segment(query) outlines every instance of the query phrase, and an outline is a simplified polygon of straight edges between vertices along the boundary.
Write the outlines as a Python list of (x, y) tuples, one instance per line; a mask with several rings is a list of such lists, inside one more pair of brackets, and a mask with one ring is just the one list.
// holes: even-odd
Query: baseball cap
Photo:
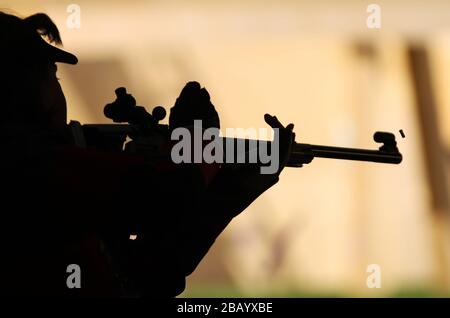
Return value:
[[(47, 62), (60, 62), (70, 64), (77, 64), (78, 60), (76, 56), (53, 45), (48, 42), (54, 42), (57, 44), (61, 44), (59, 32), (56, 26), (47, 15), (40, 13), (36, 14), (24, 19), (18, 17), (7, 13), (0, 12), (0, 32), (1, 58), (3, 63), (7, 63), (11, 61), (18, 62), (32, 62), (36, 61)], [(44, 40), (45, 36), (49, 41)]]

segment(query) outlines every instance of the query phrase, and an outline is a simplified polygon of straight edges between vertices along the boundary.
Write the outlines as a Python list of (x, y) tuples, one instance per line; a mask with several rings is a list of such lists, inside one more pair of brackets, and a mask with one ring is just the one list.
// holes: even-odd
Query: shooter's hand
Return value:
[(265, 114), (264, 117), (266, 123), (274, 129), (274, 138), (278, 138), (279, 142), (279, 158), (280, 162), (279, 169), (277, 174), (280, 174), (283, 169), (287, 164), (289, 160), (291, 151), (292, 150), (292, 146), (295, 140), (295, 133), (293, 133), (294, 124), (291, 123), (285, 127), (281, 123), (276, 116), (272, 116), (268, 114)]
[(220, 123), (218, 114), (210, 99), (210, 95), (206, 89), (201, 87), (198, 82), (193, 81), (187, 83), (181, 92), (174, 105), (170, 110), (169, 125), (171, 129), (179, 127), (188, 127), (194, 125), (194, 120), (202, 120), (202, 127), (205, 129), (213, 127), (220, 128)]

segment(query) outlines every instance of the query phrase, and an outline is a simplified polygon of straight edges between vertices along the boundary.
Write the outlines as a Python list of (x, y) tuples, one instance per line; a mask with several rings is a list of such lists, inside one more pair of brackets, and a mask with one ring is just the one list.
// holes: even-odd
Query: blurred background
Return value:
[[(80, 57), (78, 66), (60, 65), (59, 76), (68, 101), (69, 117), (85, 123), (108, 122), (103, 116), (103, 106), (115, 99), (114, 89), (124, 85), (149, 110), (158, 104), (170, 108), (186, 82), (195, 79), (208, 89), (221, 117), (222, 127), (265, 127), (263, 113), (276, 114), (283, 123), (295, 123), (297, 142), (354, 147), (376, 148), (371, 136), (377, 130), (394, 132), (404, 159), (400, 166), (319, 159), (300, 169), (286, 169), (277, 185), (263, 195), (232, 222), (188, 281), (184, 297), (279, 296), (287, 297), (325, 296), (389, 297), (394, 296), (450, 296), (450, 88), (450, 1), (405, 1), (261, 0), (257, 1), (215, 0), (152, 1), (148, 0), (107, 1), (61, 0), (55, 1), (2, 0), (0, 8), (24, 16), (38, 12), (48, 13), (60, 28), (65, 48)], [(380, 7), (381, 28), (368, 28), (367, 21), (373, 12), (367, 9), (372, 2)], [(371, 288), (371, 263), (380, 270), (380, 288)], [(404, 131), (406, 138), (400, 136), (399, 129)]]

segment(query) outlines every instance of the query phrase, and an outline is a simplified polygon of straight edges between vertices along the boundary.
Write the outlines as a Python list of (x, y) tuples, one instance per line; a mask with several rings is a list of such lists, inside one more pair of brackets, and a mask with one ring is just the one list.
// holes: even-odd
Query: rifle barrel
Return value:
[[(297, 167), (311, 162), (315, 157), (348, 160), (365, 161), (381, 163), (398, 164), (402, 161), (402, 156), (395, 147), (389, 150), (375, 150), (351, 148), (316, 145), (310, 144), (294, 143), (288, 164), (289, 167)], [(228, 141), (234, 146), (234, 157), (239, 151), (237, 145), (240, 143), (245, 146), (246, 158), (250, 152), (257, 153), (259, 152), (258, 148), (262, 146), (267, 148), (269, 153), (271, 153), (272, 143), (271, 141), (264, 141), (235, 138), (224, 138), (224, 150)]]
[(402, 155), (398, 151), (394, 151), (390, 152), (381, 150), (373, 150), (353, 148), (336, 147), (330, 146), (314, 145), (310, 145), (314, 157), (328, 158), (350, 160), (364, 161), (368, 161), (382, 163), (399, 164), (402, 160)]

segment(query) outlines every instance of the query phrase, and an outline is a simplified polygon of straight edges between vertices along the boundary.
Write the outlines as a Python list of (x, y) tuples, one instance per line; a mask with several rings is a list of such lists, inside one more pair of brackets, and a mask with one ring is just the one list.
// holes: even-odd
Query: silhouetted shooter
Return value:
[[(77, 57), (48, 43), (62, 44), (57, 28), (47, 15), (37, 14), (24, 19), (0, 12), (0, 112), (0, 131), (2, 138), (2, 150), (0, 162), (2, 188), (1, 195), (1, 287), (6, 294), (37, 296), (60, 295), (105, 296), (176, 296), (184, 290), (186, 276), (193, 272), (212, 244), (228, 223), (262, 193), (278, 181), (278, 176), (286, 162), (292, 140), (292, 124), (285, 129), (275, 117), (267, 116), (266, 120), (270, 125), (281, 129), (280, 152), (281, 165), (277, 174), (261, 175), (259, 167), (243, 165), (236, 169), (223, 168), (219, 165), (194, 164), (176, 165), (170, 162), (154, 165), (147, 163), (143, 157), (81, 149), (74, 146), (67, 128), (66, 101), (56, 75), (56, 62), (77, 64)], [(192, 125), (195, 119), (204, 120), (204, 128), (219, 126), (219, 119), (207, 91), (194, 81), (185, 86), (171, 111), (169, 126), (173, 128)], [(68, 288), (66, 268), (75, 263), (81, 268), (81, 288)], [(129, 235), (137, 232), (136, 240), (129, 240)]]

